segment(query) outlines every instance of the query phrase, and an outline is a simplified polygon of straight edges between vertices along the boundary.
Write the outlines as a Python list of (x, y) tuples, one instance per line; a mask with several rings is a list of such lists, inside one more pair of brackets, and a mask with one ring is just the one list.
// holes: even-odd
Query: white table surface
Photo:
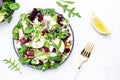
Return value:
[[(0, 24), (0, 80), (73, 80), (74, 77), (77, 71), (76, 69), (79, 63), (79, 54), (86, 44), (87, 42), (91, 42), (95, 44), (94, 50), (93, 51), (88, 62), (85, 63), (80, 70), (79, 76), (78, 76), (77, 80), (120, 80), (120, 53), (120, 8), (119, 10), (120, 4), (119, 6), (120, 1), (118, 0), (75, 0), (76, 4), (72, 5), (76, 7), (76, 11), (80, 13), (82, 17), (80, 18), (75, 17), (69, 19), (73, 29), (75, 38), (73, 51), (72, 52), (70, 56), (65, 63), (61, 65), (58, 69), (53, 70), (49, 70), (45, 72), (39, 71), (40, 70), (35, 70), (27, 66), (21, 65), (20, 63), (20, 69), (21, 67), (22, 74), (17, 73), (19, 72), (12, 71), (7, 68), (8, 65), (4, 64), (2, 60), (10, 57), (18, 61), (18, 58), (13, 48), (12, 39), (12, 30), (15, 25), (19, 20), (20, 19), (19, 14), (24, 13), (22, 12), (26, 13), (33, 9), (34, 7), (49, 8), (47, 7), (54, 8), (55, 8), (57, 12), (62, 13), (62, 9), (55, 4), (56, 0), (15, 0), (21, 5), (20, 9), (16, 11), (13, 15), (13, 19), (9, 25), (5, 22)], [(106, 36), (104, 36), (97, 33), (93, 28), (90, 21), (93, 12), (101, 19), (111, 32), (113, 34)]]

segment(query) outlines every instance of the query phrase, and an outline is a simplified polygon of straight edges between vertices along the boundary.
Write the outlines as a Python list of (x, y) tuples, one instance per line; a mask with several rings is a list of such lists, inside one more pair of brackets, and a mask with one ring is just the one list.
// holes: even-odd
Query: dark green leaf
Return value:
[(44, 65), (38, 65), (33, 67), (36, 69), (42, 70), (43, 66)]
[(20, 57), (19, 58), (19, 62), (20, 60), (21, 64), (26, 65), (30, 64), (31, 59)]
[(43, 66), (45, 69), (44, 70), (48, 69), (50, 66), (50, 62), (48, 61), (44, 63)]
[(56, 14), (55, 9), (47, 8), (48, 9), (44, 9), (42, 12), (43, 15), (50, 14), (52, 16), (54, 16)]
[(55, 25), (57, 32), (59, 32), (63, 29), (61, 29), (59, 24), (57, 24)]
[(62, 39), (66, 38), (68, 35), (68, 31), (66, 30), (64, 31), (59, 33), (59, 38)]
[(61, 61), (61, 58), (57, 56), (55, 57), (49, 57), (49, 60), (52, 61)]
[(10, 23), (13, 17), (11, 16), (5, 20), (8, 21), (6, 22)]
[(53, 67), (54, 68), (56, 69), (59, 65), (60, 66), (61, 63), (55, 63)]

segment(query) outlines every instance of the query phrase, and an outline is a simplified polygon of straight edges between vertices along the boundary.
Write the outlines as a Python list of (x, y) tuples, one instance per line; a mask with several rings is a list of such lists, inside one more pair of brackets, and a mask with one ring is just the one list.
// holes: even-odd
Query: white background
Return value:
[[(57, 12), (62, 13), (63, 13), (61, 8), (56, 5), (56, 0), (16, 0), (21, 6), (19, 10), (15, 11), (12, 22), (9, 24), (5, 22), (0, 24), (0, 80), (74, 80), (75, 75), (77, 72), (77, 68), (79, 64), (79, 54), (84, 47), (88, 42), (91, 42), (95, 44), (94, 50), (93, 51), (88, 62), (85, 63), (80, 70), (77, 80), (120, 80), (120, 75), (119, 77), (120, 71), (120, 44), (120, 19), (119, 0), (75, 0), (76, 4), (72, 5), (76, 7), (76, 11), (80, 13), (82, 17), (80, 18), (75, 17), (69, 19), (73, 29), (75, 38), (73, 51), (72, 52), (70, 56), (64, 64), (63, 64), (55, 70), (49, 70), (45, 72), (39, 71), (40, 70), (35, 70), (27, 66), (21, 65), (20, 63), (20, 67), (23, 74), (19, 74), (19, 72), (12, 71), (7, 68), (8, 65), (4, 64), (2, 60), (10, 57), (18, 61), (18, 58), (13, 48), (12, 41), (12, 30), (15, 25), (19, 20), (20, 19), (19, 15), (24, 12), (25, 13), (29, 12), (31, 10), (35, 7), (46, 8), (55, 8)], [(111, 35), (106, 36), (98, 34), (93, 28), (90, 21), (93, 12), (101, 19), (110, 31)]]

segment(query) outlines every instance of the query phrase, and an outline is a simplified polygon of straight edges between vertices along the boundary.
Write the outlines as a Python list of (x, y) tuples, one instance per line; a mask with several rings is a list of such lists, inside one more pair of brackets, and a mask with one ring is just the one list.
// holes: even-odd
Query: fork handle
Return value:
[(72, 80), (77, 80), (78, 74), (79, 76), (80, 69), (82, 65), (84, 62), (82, 61), (80, 61), (80, 64), (77, 70), (78, 70), (76, 74), (75, 75), (74, 79)]
[(82, 60), (78, 68), (79, 70), (84, 62)]

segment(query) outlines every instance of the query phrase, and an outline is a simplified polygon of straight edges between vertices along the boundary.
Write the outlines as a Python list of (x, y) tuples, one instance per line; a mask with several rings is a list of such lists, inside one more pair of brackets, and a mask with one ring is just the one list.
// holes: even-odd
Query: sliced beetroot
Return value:
[(70, 48), (65, 48), (64, 52), (68, 53), (69, 51), (70, 53)]
[(43, 63), (40, 59), (39, 61), (39, 65), (42, 65)]
[(62, 27), (63, 25), (62, 21), (59, 21), (58, 19), (57, 23)]
[(42, 30), (42, 32), (43, 37), (45, 33), (48, 33), (48, 31), (49, 30), (46, 29)]
[(63, 17), (64, 18), (62, 14), (58, 14), (57, 19), (58, 21), (62, 21)]
[(34, 51), (32, 50), (28, 50), (27, 53), (28, 58), (33, 58), (34, 56)]
[(45, 46), (42, 47), (45, 52), (50, 52), (49, 48), (47, 47), (43, 47)]
[(28, 17), (28, 18), (32, 21), (32, 23), (35, 18), (38, 12), (36, 8), (35, 7)]
[(43, 19), (43, 16), (40, 12), (38, 15), (38, 20), (40, 23)]
[(27, 39), (23, 38), (19, 40), (21, 44), (24, 44), (28, 42)]
[(27, 38), (27, 42), (31, 41), (33, 39), (29, 37)]
[(26, 51), (23, 55), (24, 58), (28, 58), (27, 52)]

